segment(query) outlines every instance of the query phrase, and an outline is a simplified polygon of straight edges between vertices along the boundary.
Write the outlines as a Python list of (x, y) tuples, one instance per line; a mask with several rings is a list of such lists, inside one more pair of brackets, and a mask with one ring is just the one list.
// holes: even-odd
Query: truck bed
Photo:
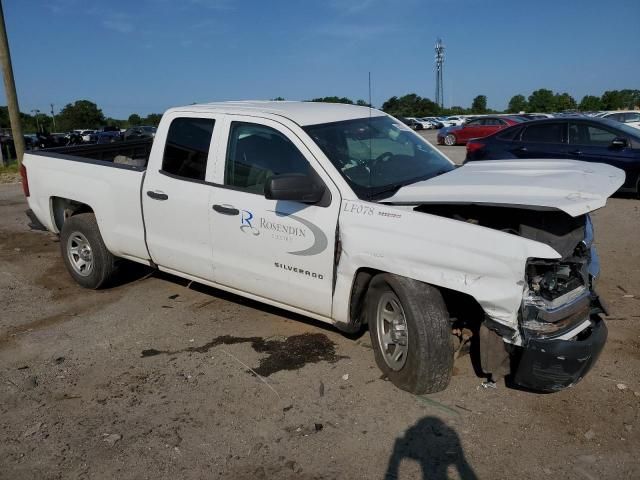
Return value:
[(94, 164), (139, 170), (145, 170), (149, 160), (153, 138), (139, 140), (121, 141), (108, 144), (97, 144), (73, 146), (51, 148), (29, 152), (30, 154), (35, 155), (50, 156), (67, 160), (85, 162)]

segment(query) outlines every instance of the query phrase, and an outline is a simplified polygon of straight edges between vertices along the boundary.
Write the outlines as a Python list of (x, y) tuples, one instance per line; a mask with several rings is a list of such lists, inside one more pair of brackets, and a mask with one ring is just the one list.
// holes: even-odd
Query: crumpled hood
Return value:
[(607, 200), (624, 182), (625, 175), (622, 170), (605, 164), (566, 160), (541, 159), (539, 160), (503, 160), (470, 162), (452, 171), (433, 178), (403, 187), (393, 196), (384, 200), (385, 203), (419, 204), (433, 203), (487, 204), (561, 210), (575, 217), (603, 207)]

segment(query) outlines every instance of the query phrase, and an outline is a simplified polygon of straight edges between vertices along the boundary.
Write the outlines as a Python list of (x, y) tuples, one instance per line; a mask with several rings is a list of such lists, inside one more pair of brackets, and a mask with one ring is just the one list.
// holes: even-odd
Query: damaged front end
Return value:
[(605, 307), (595, 291), (594, 286), (599, 274), (599, 261), (593, 241), (593, 227), (589, 216), (577, 217), (584, 222), (584, 235), (570, 253), (564, 251), (562, 260), (529, 259), (526, 268), (526, 285), (521, 313), (522, 347), (516, 349), (516, 366), (513, 376), (514, 383), (527, 388), (543, 391), (556, 391), (571, 386), (583, 378), (596, 361), (606, 341), (608, 328), (598, 314), (607, 312)]
[(599, 274), (599, 261), (593, 241), (594, 237), (593, 226), (588, 214), (573, 216), (558, 210), (536, 210), (524, 208), (481, 205), (431, 205), (421, 205), (416, 210), (478, 225), (543, 243), (551, 247), (559, 254), (560, 258), (529, 258), (525, 266), (522, 302), (519, 310), (517, 332), (489, 318), (484, 321), (486, 329), (480, 339), (482, 369), (493, 376), (508, 375), (512, 382), (527, 389), (546, 392), (557, 391), (575, 384), (589, 371), (599, 356), (607, 337), (607, 327), (598, 314), (607, 312), (594, 287)]

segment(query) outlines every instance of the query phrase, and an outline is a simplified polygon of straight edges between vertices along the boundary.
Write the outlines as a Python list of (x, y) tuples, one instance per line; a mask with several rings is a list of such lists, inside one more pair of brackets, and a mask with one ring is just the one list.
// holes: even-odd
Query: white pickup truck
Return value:
[(457, 167), (421, 137), (382, 111), (357, 106), (298, 102), (225, 102), (175, 108), (165, 112), (154, 139), (28, 152), (22, 165), (23, 184), (30, 208), (49, 230), (60, 234), (62, 255), (70, 274), (85, 288), (105, 286), (122, 258), (320, 320), (350, 333), (368, 324), (377, 364), (397, 387), (416, 393), (440, 391), (449, 384), (454, 356), (455, 332), (475, 332), (483, 371), (528, 389), (553, 392), (578, 382), (594, 364), (607, 338), (606, 326), (598, 314), (604, 310), (593, 288), (599, 269), (589, 212), (602, 207), (623, 182), (624, 172), (607, 165), (564, 160), (484, 161)]

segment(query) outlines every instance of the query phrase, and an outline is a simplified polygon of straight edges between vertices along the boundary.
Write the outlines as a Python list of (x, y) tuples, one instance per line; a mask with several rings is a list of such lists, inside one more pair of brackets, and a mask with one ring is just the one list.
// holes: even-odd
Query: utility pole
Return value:
[(25, 146), (21, 123), (20, 114), (11, 60), (3, 10), (2, 1), (0, 0), (0, 62), (2, 66), (5, 91), (10, 119), (13, 140), (16, 152), (18, 164), (20, 167), (24, 154)]
[(444, 108), (444, 86), (443, 77), (444, 55), (445, 47), (441, 39), (439, 37), (436, 42), (435, 49), (435, 59), (436, 81), (436, 103), (440, 108)]
[(54, 109), (54, 103), (50, 104), (51, 108), (52, 122), (53, 128), (53, 132), (57, 131), (56, 130), (55, 116)]
[(33, 113), (35, 118), (37, 127), (37, 131), (40, 132), (39, 115), (41, 113), (40, 110), (36, 109), (32, 109), (31, 112), (32, 113)]

